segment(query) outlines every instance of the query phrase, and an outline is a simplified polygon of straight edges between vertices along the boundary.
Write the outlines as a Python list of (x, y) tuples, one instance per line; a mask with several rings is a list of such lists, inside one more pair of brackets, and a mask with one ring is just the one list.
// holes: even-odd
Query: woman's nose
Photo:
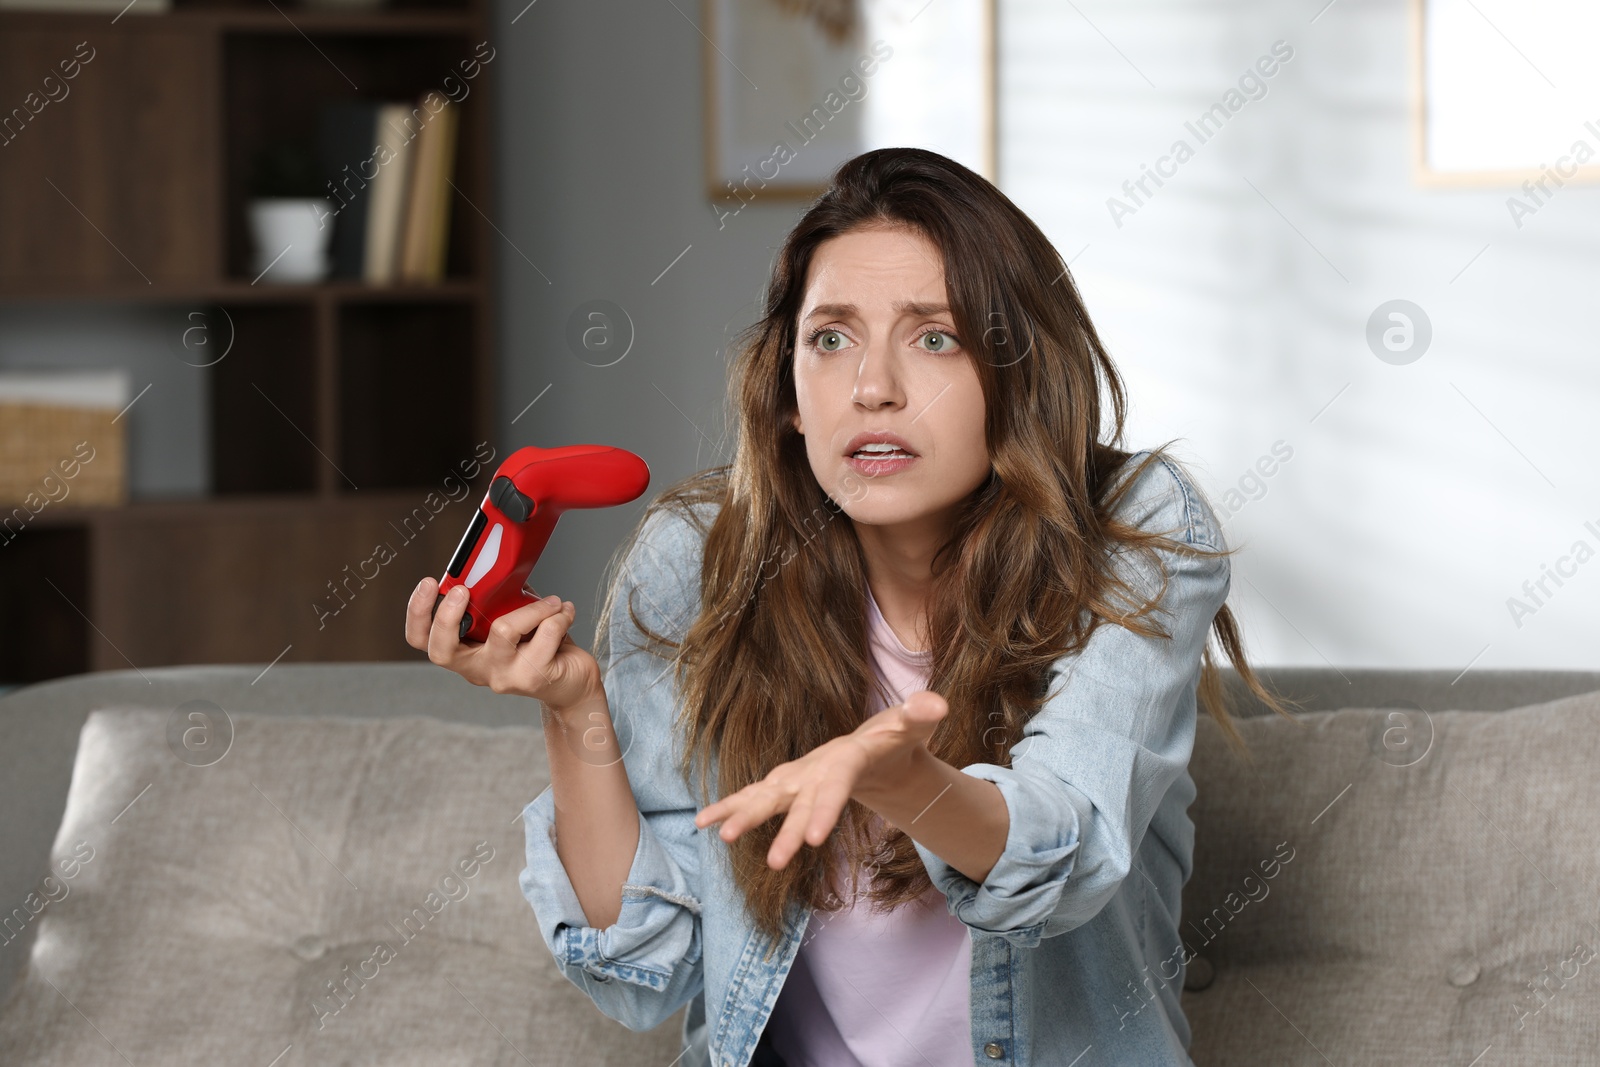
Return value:
[(879, 346), (870, 344), (864, 347), (858, 368), (852, 399), (855, 404), (875, 409), (887, 405), (904, 404), (904, 393), (899, 378), (899, 371), (891, 356), (878, 350)]

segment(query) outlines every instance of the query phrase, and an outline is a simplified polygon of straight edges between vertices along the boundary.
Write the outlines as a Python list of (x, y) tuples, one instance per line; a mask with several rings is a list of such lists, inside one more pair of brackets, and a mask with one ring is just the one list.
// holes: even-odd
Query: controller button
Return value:
[(474, 621), (469, 612), (465, 612), (462, 617), (459, 626), (459, 641), (465, 641)]
[(534, 509), (534, 503), (531, 498), (517, 490), (510, 478), (501, 475), (492, 481), (489, 492), (492, 503), (512, 521), (519, 523), (527, 521)]
[(497, 522), (489, 532), (464, 582), (465, 586), (470, 589), (490, 571), (496, 563), (502, 538), (503, 526)]

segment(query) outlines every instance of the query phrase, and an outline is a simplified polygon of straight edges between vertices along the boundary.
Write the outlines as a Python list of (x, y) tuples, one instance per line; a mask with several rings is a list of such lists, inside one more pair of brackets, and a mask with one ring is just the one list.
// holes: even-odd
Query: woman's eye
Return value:
[(824, 351), (836, 351), (838, 347), (843, 345), (844, 340), (843, 335), (834, 330), (823, 330), (816, 335), (813, 342), (814, 346)]
[(957, 347), (957, 342), (954, 336), (944, 331), (936, 330), (931, 330), (919, 336), (918, 341), (923, 342), (926, 350), (934, 352), (942, 352)]

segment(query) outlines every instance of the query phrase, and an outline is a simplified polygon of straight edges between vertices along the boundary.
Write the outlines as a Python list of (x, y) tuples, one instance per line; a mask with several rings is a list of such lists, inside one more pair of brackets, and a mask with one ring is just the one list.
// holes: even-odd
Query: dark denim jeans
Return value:
[(787, 1063), (783, 1057), (773, 1048), (771, 1038), (771, 1029), (763, 1031), (750, 1062), (750, 1067), (788, 1067)]

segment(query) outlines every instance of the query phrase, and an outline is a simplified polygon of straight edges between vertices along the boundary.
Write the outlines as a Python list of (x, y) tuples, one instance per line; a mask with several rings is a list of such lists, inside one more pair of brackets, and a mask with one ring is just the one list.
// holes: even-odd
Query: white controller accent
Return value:
[(502, 525), (496, 522), (490, 531), (464, 582), (465, 586), (470, 590), (496, 563), (502, 536)]

